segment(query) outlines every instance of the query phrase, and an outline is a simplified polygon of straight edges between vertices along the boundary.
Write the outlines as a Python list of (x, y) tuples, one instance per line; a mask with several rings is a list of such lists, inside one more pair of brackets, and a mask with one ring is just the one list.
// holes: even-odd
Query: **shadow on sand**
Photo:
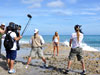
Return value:
[(6, 57), (5, 56), (1, 54), (0, 62), (0, 66), (5, 70), (8, 70), (8, 67), (6, 61)]
[[(53, 73), (53, 71), (55, 71), (61, 73), (63, 75), (68, 75), (72, 74), (73, 75), (78, 75), (76, 74), (81, 75), (85, 75), (80, 72), (81, 71), (75, 70), (70, 70), (70, 72), (69, 73), (65, 73), (65, 69), (63, 68), (58, 68), (51, 65), (49, 65), (49, 66), (45, 68), (45, 67), (38, 64), (30, 64), (28, 65), (40, 68), (47, 70), (51, 70), (49, 71)], [(14, 62), (20, 62), (24, 65), (26, 65), (26, 62), (22, 61), (15, 60), (17, 61)]]

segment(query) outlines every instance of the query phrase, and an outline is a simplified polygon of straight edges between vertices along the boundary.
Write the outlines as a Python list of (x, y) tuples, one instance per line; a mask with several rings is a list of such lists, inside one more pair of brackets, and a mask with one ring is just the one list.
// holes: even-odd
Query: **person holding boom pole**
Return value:
[[(27, 27), (28, 26), (31, 19), (32, 18), (31, 15), (28, 14), (27, 16), (29, 17), (29, 20), (24, 29), (22, 33), (22, 35), (20, 35), (20, 27), (21, 29), (20, 25), (18, 28), (19, 32), (18, 30), (19, 36), (17, 36), (15, 32), (16, 28), (16, 25), (12, 22), (10, 22), (8, 28), (7, 26), (5, 41), (4, 39), (4, 44), (6, 51), (6, 55), (8, 67), (8, 73), (12, 74), (16, 72), (14, 68), (14, 62), (17, 56), (17, 43), (22, 37), (22, 36), (24, 33)], [(11, 48), (8, 48), (8, 47), (7, 43), (8, 44), (11, 42), (13, 45)], [(9, 42), (10, 41), (9, 43), (8, 40), (8, 36), (10, 39), (10, 36), (13, 41), (14, 39), (13, 44), (10, 40), (9, 38)]]

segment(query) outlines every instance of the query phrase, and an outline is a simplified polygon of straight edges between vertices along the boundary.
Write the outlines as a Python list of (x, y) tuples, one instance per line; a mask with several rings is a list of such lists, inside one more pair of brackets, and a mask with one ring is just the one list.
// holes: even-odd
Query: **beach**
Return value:
[[(14, 68), (16, 71), (16, 73), (11, 75), (66, 75), (66, 74), (64, 74), (65, 71), (67, 67), (68, 57), (70, 50), (70, 48), (62, 44), (60, 44), (59, 49), (59, 56), (55, 56), (54, 58), (53, 53), (53, 48), (52, 43), (48, 43), (46, 44), (45, 44), (43, 48), (44, 54), (44, 55), (46, 58), (47, 62), (49, 66), (48, 68), (43, 68), (43, 66), (42, 68), (43, 64), (42, 60), (37, 57), (37, 56), (32, 58), (32, 60), (28, 68), (29, 69), (25, 69), (26, 64), (28, 55), (29, 55), (31, 48), (30, 50), (30, 45), (28, 44), (21, 44), (21, 48), (18, 52), (18, 55), (15, 61)], [(85, 66), (86, 64), (87, 75), (100, 75), (100, 52), (98, 51), (84, 51), (84, 56)], [(73, 61), (69, 74), (67, 74), (68, 75), (81, 75), (82, 70), (81, 63), (75, 58)], [(8, 68), (6, 64), (5, 53), (5, 51), (2, 56), (3, 59), (0, 59), (0, 75), (9, 75), (8, 72)]]
[[(9, 72), (10, 73), (14, 73), (14, 74), (10, 74), (12, 75), (83, 75), (82, 72), (85, 73), (85, 67), (86, 69), (86, 75), (100, 75), (100, 0), (0, 0), (0, 6), (1, 4), (0, 11), (1, 9), (0, 16), (0, 75), (10, 75)], [(77, 61), (77, 58), (74, 58), (73, 62), (72, 60), (72, 65), (70, 65), (70, 61), (68, 66), (69, 57), (69, 53), (70, 55), (70, 59), (73, 58), (74, 54), (77, 54), (77, 57), (82, 58), (80, 55), (82, 54), (81, 52), (81, 48), (82, 48), (84, 55), (84, 61)], [(56, 49), (56, 54), (57, 55), (53, 56), (53, 51), (54, 53), (53, 46), (59, 46), (59, 54), (58, 56), (57, 51)], [(18, 45), (20, 45), (20, 50), (17, 50), (17, 58), (16, 55), (16, 51), (8, 51), (6, 59), (6, 52), (4, 46), (5, 44), (6, 50), (9, 50), (9, 49), (14, 50), (18, 49)], [(27, 63), (28, 57), (32, 55), (31, 54), (33, 55), (32, 59), (27, 69), (25, 68)], [(39, 50), (37, 52), (38, 55), (31, 53), (30, 55), (31, 50), (31, 46), (36, 48), (33, 49)], [(39, 47), (43, 50), (46, 60), (42, 57), (43, 61), (37, 56), (42, 56), (42, 52), (38, 47)], [(70, 67), (69, 72), (68, 74), (65, 74), (67, 67)], [(8, 59), (8, 61), (10, 69), (8, 68), (7, 59), (10, 58), (10, 63)], [(46, 68), (43, 67), (45, 66), (46, 67), (46, 64), (44, 65), (44, 61), (49, 66)], [(73, 53), (70, 53), (71, 47), (74, 48), (72, 52)], [(9, 45), (14, 46), (11, 48), (7, 48), (10, 47)], [(16, 60), (15, 61), (15, 62), (12, 61), (11, 60)], [(17, 72), (15, 74), (14, 70)], [(10, 41), (12, 42), (7, 42)], [(42, 45), (43, 47), (40, 46)], [(84, 70), (81, 69), (83, 68)]]

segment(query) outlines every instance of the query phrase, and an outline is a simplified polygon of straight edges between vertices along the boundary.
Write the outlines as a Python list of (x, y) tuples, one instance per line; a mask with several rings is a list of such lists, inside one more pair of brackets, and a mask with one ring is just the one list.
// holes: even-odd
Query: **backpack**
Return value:
[(7, 33), (4, 40), (4, 46), (6, 50), (11, 50), (11, 48), (12, 48), (14, 43), (14, 39), (10, 36), (11, 32), (9, 33)]

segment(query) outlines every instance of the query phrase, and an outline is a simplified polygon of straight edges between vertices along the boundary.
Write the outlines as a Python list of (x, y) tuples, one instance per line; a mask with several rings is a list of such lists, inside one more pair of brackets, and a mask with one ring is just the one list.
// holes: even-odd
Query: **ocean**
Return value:
[[(95, 51), (100, 51), (100, 35), (85, 35), (83, 41), (83, 48), (84, 50)], [(62, 43), (67, 42), (68, 43), (70, 39), (71, 35), (60, 35), (60, 42)], [(31, 35), (24, 35), (20, 42), (21, 43), (29, 43), (29, 41), (31, 37)], [(53, 35), (42, 35), (46, 43), (48, 43), (52, 42), (52, 39)]]

